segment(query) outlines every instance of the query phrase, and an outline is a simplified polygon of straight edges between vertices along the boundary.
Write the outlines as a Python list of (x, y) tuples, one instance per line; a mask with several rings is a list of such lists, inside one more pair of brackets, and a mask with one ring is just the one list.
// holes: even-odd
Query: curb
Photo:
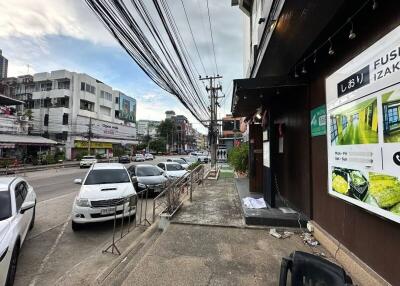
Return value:
[(137, 238), (133, 241), (131, 245), (116, 259), (105, 269), (98, 275), (92, 285), (102, 285), (109, 278), (111, 278), (115, 270), (116, 270), (121, 266), (123, 262), (128, 261), (124, 266), (128, 265), (130, 259), (139, 252), (143, 248), (139, 247), (146, 244), (153, 236), (158, 230), (158, 221), (155, 222)]

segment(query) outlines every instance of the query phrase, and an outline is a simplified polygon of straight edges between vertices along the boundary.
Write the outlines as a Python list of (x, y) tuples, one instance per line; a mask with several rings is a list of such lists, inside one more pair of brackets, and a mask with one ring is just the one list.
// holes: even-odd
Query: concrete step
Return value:
[(132, 271), (134, 271), (136, 267), (151, 249), (154, 244), (157, 240), (162, 234), (162, 232), (158, 230), (158, 221), (157, 221), (138, 238), (132, 244), (126, 251), (121, 254), (119, 259), (111, 264), (98, 278), (94, 285), (121, 286)]

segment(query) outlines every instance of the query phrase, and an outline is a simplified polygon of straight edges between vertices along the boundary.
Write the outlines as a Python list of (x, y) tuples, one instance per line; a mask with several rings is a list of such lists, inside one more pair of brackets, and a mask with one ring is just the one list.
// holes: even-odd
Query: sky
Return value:
[[(173, 110), (178, 114), (186, 115), (195, 128), (204, 133), (207, 131), (194, 118), (174, 96), (164, 91), (149, 79), (109, 33), (83, 0), (9, 0), (0, 2), (0, 48), (9, 62), (8, 77), (62, 69), (87, 74), (137, 99), (137, 119), (164, 120), (166, 110)], [(230, 5), (231, 0), (209, 0), (209, 4), (215, 47), (216, 56), (219, 73), (224, 77), (221, 82), (226, 98), (221, 100), (222, 104), (219, 116), (230, 112), (232, 79), (243, 77), (243, 41), (242, 26), (243, 16), (239, 9)], [(205, 69), (209, 74), (216, 73), (215, 68), (205, 0), (183, 0), (185, 5)], [(169, 0), (177, 25), (181, 31), (184, 42), (197, 69), (202, 70), (180, 0)]]

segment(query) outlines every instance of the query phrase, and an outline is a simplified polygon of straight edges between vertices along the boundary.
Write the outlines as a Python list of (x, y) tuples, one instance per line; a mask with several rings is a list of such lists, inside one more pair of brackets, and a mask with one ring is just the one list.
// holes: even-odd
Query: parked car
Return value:
[(91, 165), (98, 162), (95, 156), (84, 156), (80, 161), (80, 168), (88, 167), (93, 166)]
[(75, 179), (74, 183), (82, 185), (80, 190), (73, 204), (72, 213), (72, 229), (75, 231), (80, 229), (84, 223), (99, 222), (113, 220), (115, 212), (117, 212), (116, 218), (120, 218), (124, 215), (131, 216), (136, 213), (136, 204), (137, 198), (135, 189), (130, 176), (125, 166), (119, 163), (98, 163), (93, 165), (87, 173), (84, 179)]
[(166, 183), (167, 183), (168, 179), (164, 171), (160, 168), (156, 166), (152, 165), (148, 165), (142, 164), (144, 165), (133, 165), (128, 168), (128, 172), (130, 173), (131, 177), (137, 191), (141, 191), (147, 188), (151, 194), (155, 194), (159, 193), (163, 191)]
[(22, 246), (29, 230), (33, 228), (35, 219), (36, 195), (32, 187), (23, 179), (19, 177), (0, 177), (0, 285), (13, 285), (18, 262), (18, 257)]
[(134, 161), (137, 162), (143, 162), (145, 161), (145, 157), (141, 154), (136, 154), (134, 158)]
[(196, 160), (202, 163), (207, 163), (211, 160), (209, 160), (209, 156), (204, 155), (200, 154), (202, 153), (192, 152), (190, 155), (194, 158), (198, 159)]
[(189, 166), (194, 163), (198, 161), (197, 157), (189, 156), (190, 157), (185, 157), (179, 158), (185, 161)]
[(120, 156), (118, 162), (121, 163), (130, 163), (130, 157), (127, 155), (122, 155), (124, 156)]
[(174, 162), (179, 164), (183, 167), (185, 168), (183, 169), (188, 169), (189, 165), (186, 161), (180, 158), (170, 158), (172, 159), (167, 159), (167, 162)]
[(148, 153), (146, 153), (145, 156), (145, 160), (153, 160), (154, 158), (154, 156), (152, 154)]
[(183, 168), (179, 163), (171, 162), (162, 162), (157, 165), (157, 166), (163, 170), (164, 170), (167, 176), (172, 179), (176, 179), (186, 175), (187, 173), (188, 175), (188, 171)]

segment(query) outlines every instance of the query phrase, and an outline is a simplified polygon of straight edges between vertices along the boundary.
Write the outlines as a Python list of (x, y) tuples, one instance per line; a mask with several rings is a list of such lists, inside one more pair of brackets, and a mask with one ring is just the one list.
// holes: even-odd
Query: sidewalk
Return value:
[[(197, 189), (193, 196), (193, 203), (187, 202), (172, 220), (168, 228), (160, 235), (147, 252), (130, 270), (123, 282), (123, 286), (136, 285), (277, 285), (279, 280), (281, 258), (287, 256), (294, 250), (312, 252), (311, 248), (304, 244), (298, 233), (286, 239), (277, 239), (271, 236), (267, 228), (250, 228), (245, 225), (241, 212), (239, 200), (233, 179), (226, 180), (208, 181), (203, 188)], [(320, 247), (315, 247), (312, 251), (328, 253)]]

